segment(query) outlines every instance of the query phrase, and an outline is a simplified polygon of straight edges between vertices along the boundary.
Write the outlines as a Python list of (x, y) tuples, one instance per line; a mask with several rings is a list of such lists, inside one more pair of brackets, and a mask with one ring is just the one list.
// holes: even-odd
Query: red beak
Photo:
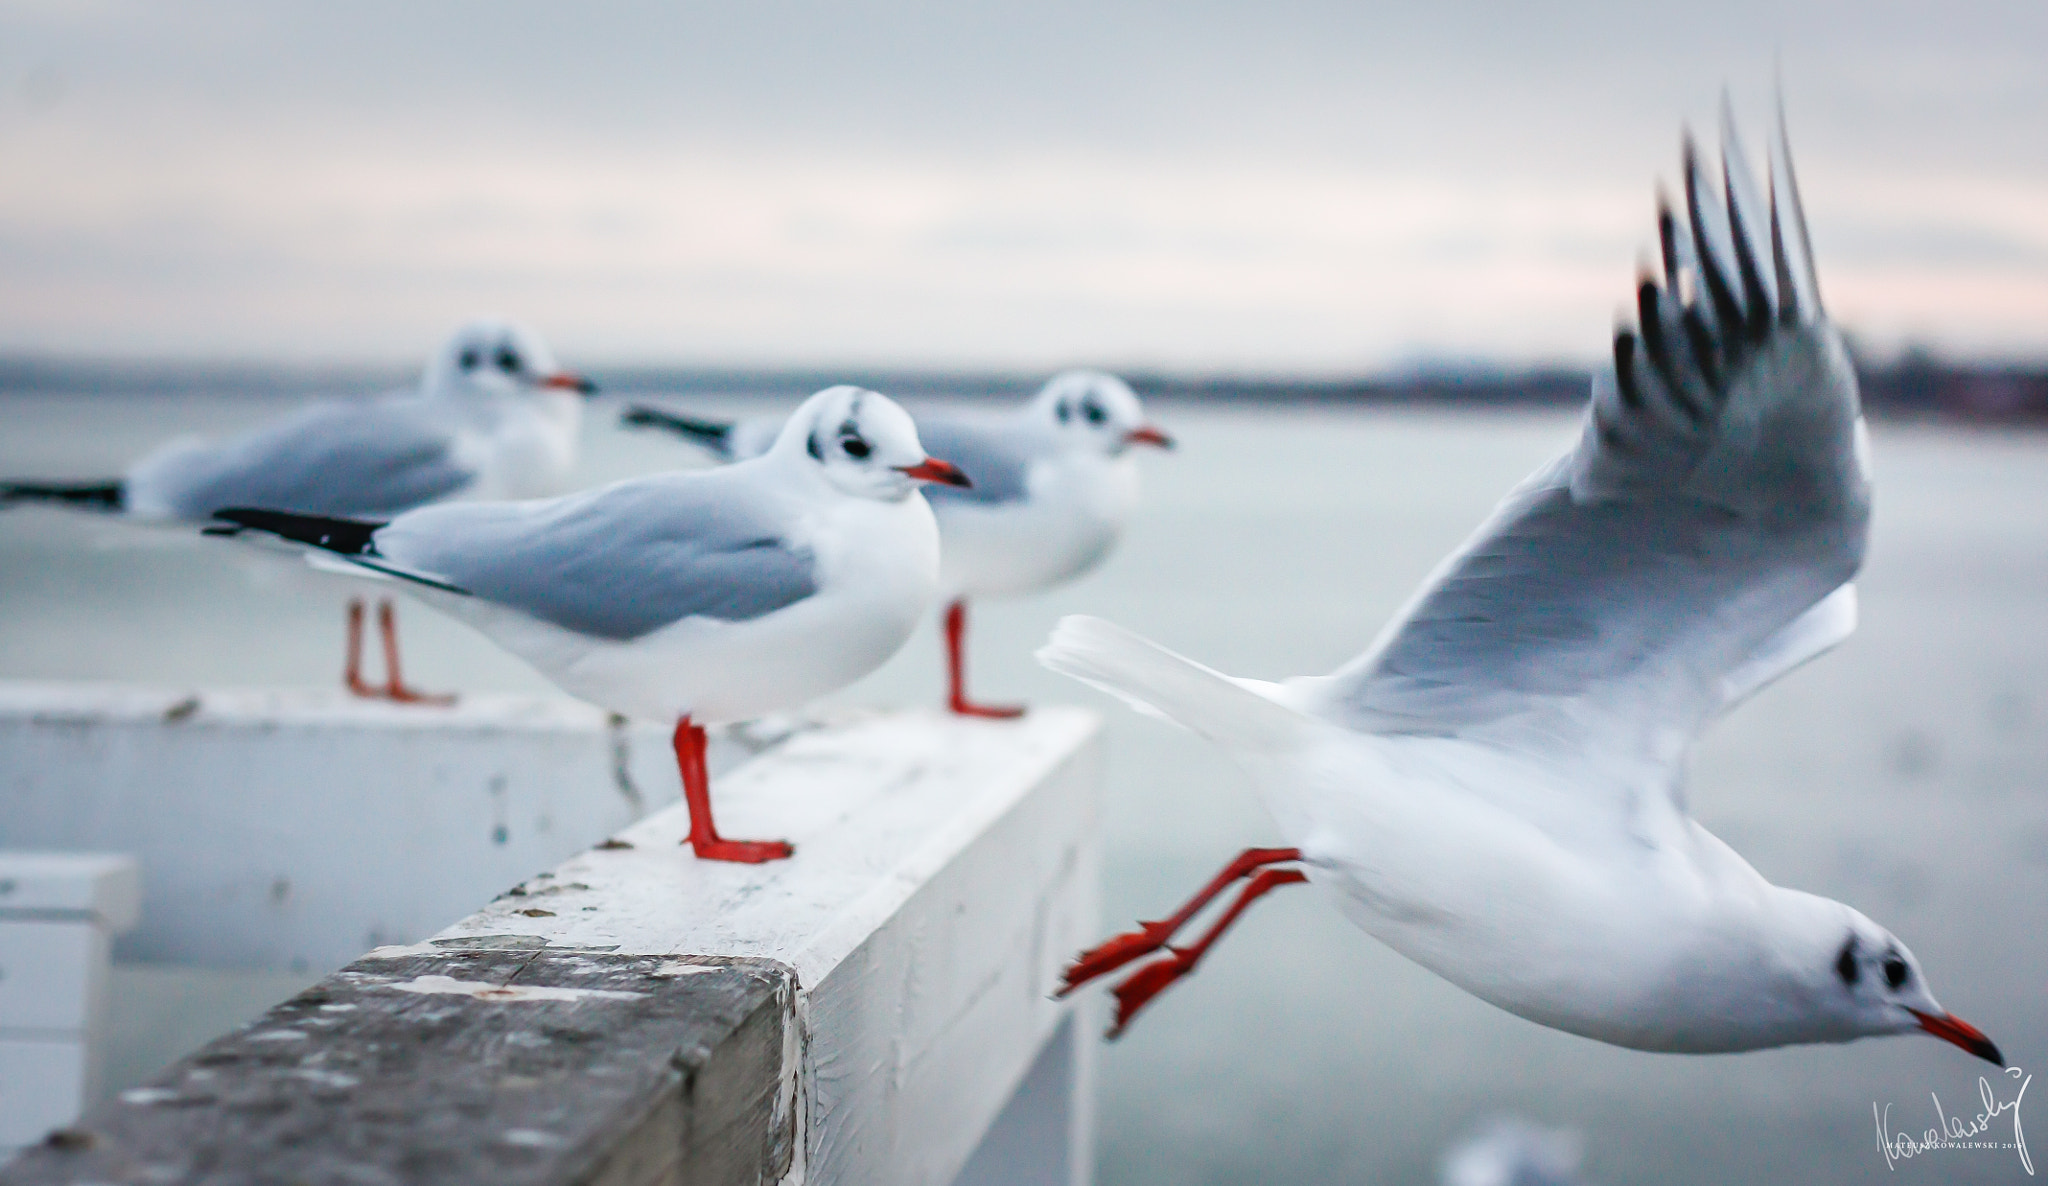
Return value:
[(1910, 1009), (1925, 1032), (1955, 1045), (1971, 1054), (2002, 1067), (2006, 1065), (1997, 1047), (1977, 1028), (1951, 1014), (1932, 1015)]
[(1128, 433), (1125, 438), (1125, 444), (1144, 444), (1167, 450), (1175, 448), (1173, 439), (1155, 426), (1143, 425)]
[(971, 488), (972, 484), (964, 472), (950, 462), (928, 457), (925, 461), (915, 465), (896, 467), (904, 474), (918, 480), (937, 482), (964, 488)]
[(583, 376), (569, 372), (558, 372), (540, 379), (539, 385), (546, 388), (571, 390), (587, 396), (595, 394), (598, 389), (593, 381)]

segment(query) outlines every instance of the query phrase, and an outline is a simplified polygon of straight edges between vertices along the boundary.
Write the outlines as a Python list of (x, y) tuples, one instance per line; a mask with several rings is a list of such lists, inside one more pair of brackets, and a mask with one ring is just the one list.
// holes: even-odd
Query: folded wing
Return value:
[(423, 577), (585, 635), (614, 640), (630, 640), (691, 616), (730, 621), (752, 620), (802, 600), (817, 591), (812, 553), (788, 538), (789, 526), (724, 489), (728, 471), (649, 477), (563, 498), (516, 503), (445, 504), (405, 514), (374, 533), (375, 553), (395, 575)]
[(458, 492), (475, 478), (474, 471), (457, 458), (454, 432), (410, 401), (361, 404), (319, 403), (239, 437), (216, 443), (175, 444), (139, 462), (126, 478), (129, 509), (152, 516), (202, 521), (216, 508), (231, 506), (261, 507), (326, 517), (393, 514)]

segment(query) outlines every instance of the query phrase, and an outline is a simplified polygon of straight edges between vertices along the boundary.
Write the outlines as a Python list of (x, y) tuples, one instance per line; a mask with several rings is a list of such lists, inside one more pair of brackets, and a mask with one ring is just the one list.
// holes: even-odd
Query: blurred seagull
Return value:
[[(186, 437), (166, 444), (137, 461), (121, 479), (79, 483), (0, 482), (0, 502), (37, 501), (119, 513), (139, 520), (205, 522), (218, 506), (258, 506), (315, 516), (388, 515), (450, 497), (515, 498), (554, 493), (566, 488), (576, 462), (583, 398), (596, 390), (590, 380), (561, 369), (540, 337), (522, 324), (480, 317), (455, 330), (430, 361), (416, 390), (373, 401), (321, 401), (248, 432), (218, 442)], [(387, 598), (378, 607), (388, 681), (378, 689), (360, 676), (364, 607), (359, 598), (350, 603), (345, 684), (355, 695), (405, 701), (447, 701), (409, 689), (401, 677), (393, 606)]]
[(316, 549), (308, 559), (356, 575), (397, 579), (412, 593), (482, 631), (572, 694), (619, 713), (676, 722), (673, 741), (691, 819), (689, 842), (700, 858), (754, 863), (790, 856), (787, 842), (721, 839), (712, 820), (702, 722), (744, 720), (836, 690), (879, 666), (900, 647), (934, 596), (938, 572), (939, 532), (917, 483), (967, 484), (957, 467), (926, 455), (910, 416), (883, 395), (837, 386), (807, 399), (760, 458), (713, 470), (661, 474), (549, 500), (432, 505), (380, 522), (238, 507), (216, 509), (211, 534), (262, 533)]
[[(967, 697), (964, 655), (968, 598), (1025, 594), (1054, 587), (1090, 571), (1108, 555), (1137, 501), (1138, 477), (1131, 445), (1171, 449), (1172, 439), (1145, 420), (1138, 398), (1122, 380), (1100, 371), (1078, 370), (1055, 375), (1023, 409), (996, 416), (918, 416), (919, 432), (929, 447), (957, 463), (973, 482), (973, 487), (930, 491), (942, 538), (940, 592), (947, 604), (943, 621), (948, 663), (948, 708), (959, 715), (1008, 719), (1022, 714), (1022, 707), (977, 705)], [(624, 424), (669, 429), (727, 460), (758, 456), (774, 438), (780, 422), (773, 418), (715, 422), (638, 405), (623, 413)]]
[[(1839, 642), (1854, 628), (1853, 577), (1864, 555), (1871, 495), (1854, 372), (1822, 305), (1779, 112), (1766, 197), (1754, 185), (1724, 101), (1720, 186), (1707, 180), (1688, 136), (1684, 151), (1685, 214), (1660, 209), (1661, 276), (1640, 279), (1634, 327), (1618, 328), (1576, 447), (1517, 487), (1364, 654), (1331, 675), (1272, 684), (1223, 676), (1098, 619), (1066, 618), (1039, 656), (1048, 666), (1123, 697), (1211, 739), (1247, 769), (1292, 848), (1247, 850), (1180, 912), (1084, 952), (1068, 970), (1065, 991), (1163, 949), (1117, 987), (1119, 1031), (1153, 995), (1187, 972), (1250, 901), (1278, 886), (1312, 879), (1333, 891), (1352, 920), (1391, 947), (1483, 999), (1535, 1022), (1621, 1046), (1679, 1053), (1736, 1051), (1922, 1030), (1997, 1064), (1996, 1046), (1936, 1002), (1913, 955), (1889, 932), (1845, 904), (1774, 885), (1686, 814), (1683, 756), (1701, 728), (1767, 683)], [(1174, 933), (1239, 878), (1249, 881), (1218, 922), (1189, 947), (1167, 947)]]

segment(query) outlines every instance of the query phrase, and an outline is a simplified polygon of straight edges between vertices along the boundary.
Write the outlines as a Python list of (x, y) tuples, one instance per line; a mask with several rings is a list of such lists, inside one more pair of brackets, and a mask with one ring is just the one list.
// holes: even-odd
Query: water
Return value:
[[(1950, 1150), (1888, 1169), (1875, 1143), (1871, 1103), (1893, 1103), (1894, 1128), (1934, 1124), (1931, 1091), (1952, 1114), (1971, 1108), (1982, 1063), (1920, 1036), (1736, 1056), (1682, 1057), (1627, 1052), (1543, 1029), (1477, 1001), (1373, 943), (1310, 890), (1266, 898), (1186, 983), (1161, 998), (1124, 1039), (1099, 1052), (1101, 1183), (1431, 1182), (1444, 1147), (1498, 1113), (1583, 1133), (1589, 1182), (2008, 1182), (2025, 1176), (2011, 1150)], [(1691, 779), (1696, 814), (1775, 881), (1845, 899), (1914, 946), (1945, 1005), (1984, 1028), (2022, 1068), (2048, 1057), (2048, 787), (2048, 438), (1885, 424), (1875, 431), (1880, 503), (1856, 638), (1748, 704), (1701, 745)], [(1571, 416), (1165, 406), (1156, 415), (1182, 442), (1176, 455), (1146, 458), (1146, 505), (1106, 569), (1054, 595), (975, 608), (974, 685), (982, 697), (1096, 702), (1111, 722), (1105, 928), (1168, 909), (1239, 848), (1277, 840), (1238, 775), (1192, 738), (1108, 704), (1034, 666), (1028, 655), (1062, 612), (1099, 613), (1232, 673), (1267, 677), (1326, 670), (1352, 655), (1504, 490), (1572, 437)], [(309, 579), (223, 544), (37, 510), (0, 514), (0, 675), (180, 683), (318, 684), (336, 676), (346, 584)], [(96, 477), (173, 431), (238, 426), (275, 409), (263, 400), (20, 396), (0, 398), (0, 473)], [(403, 613), (409, 673), (423, 686), (547, 693), (545, 682), (466, 629), (410, 606)], [(889, 665), (837, 698), (870, 705), (929, 701), (939, 694), (936, 634), (927, 628)], [(591, 481), (678, 464), (685, 452), (662, 438), (617, 432), (601, 410), (589, 433), (585, 477)], [(125, 982), (164, 997), (165, 984), (137, 971)]]

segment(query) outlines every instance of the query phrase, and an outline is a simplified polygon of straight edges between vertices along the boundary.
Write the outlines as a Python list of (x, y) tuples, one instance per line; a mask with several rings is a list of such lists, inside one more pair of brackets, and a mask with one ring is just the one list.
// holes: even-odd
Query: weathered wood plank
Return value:
[(7, 1186), (67, 1183), (362, 1184), (414, 1182), (659, 1184), (775, 1182), (789, 1169), (796, 1135), (789, 1062), (794, 984), (788, 971), (768, 961), (703, 961), (541, 947), (526, 939), (523, 946), (449, 945), (429, 953), (359, 961), (269, 1013), (262, 1021), (206, 1047), (0, 1170)]

